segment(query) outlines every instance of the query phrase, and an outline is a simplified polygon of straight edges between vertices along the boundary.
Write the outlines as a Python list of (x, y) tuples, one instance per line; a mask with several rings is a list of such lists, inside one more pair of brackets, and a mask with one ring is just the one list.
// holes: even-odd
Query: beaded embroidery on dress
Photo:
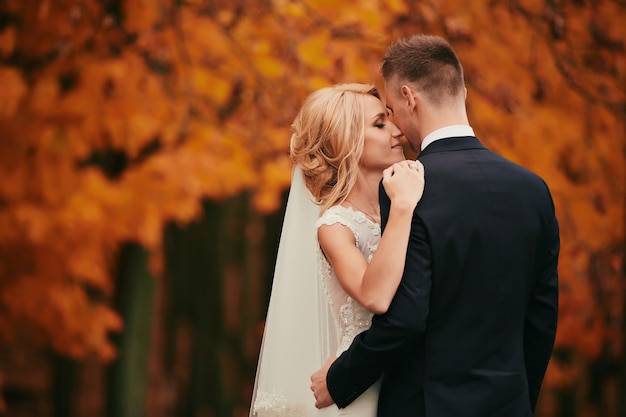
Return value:
[[(323, 283), (331, 310), (338, 332), (338, 344), (336, 355), (338, 356), (344, 351), (348, 349), (354, 337), (371, 326), (371, 319), (373, 314), (356, 302), (343, 290), (326, 258), (318, 246), (318, 274)], [(338, 206), (330, 207), (316, 222), (316, 229), (323, 225), (331, 225), (339, 223), (349, 228), (354, 234), (357, 247), (364, 256), (369, 264), (381, 238), (381, 232), (380, 225), (370, 220), (364, 213), (354, 210), (350, 207)]]

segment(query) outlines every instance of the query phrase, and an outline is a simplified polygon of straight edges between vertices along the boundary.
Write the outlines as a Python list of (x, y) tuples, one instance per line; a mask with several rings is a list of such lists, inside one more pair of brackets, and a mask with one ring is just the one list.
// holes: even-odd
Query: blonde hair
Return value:
[(292, 134), (290, 144), (290, 152), (292, 160), (301, 167), (307, 187), (321, 207), (321, 214), (332, 206), (343, 202), (356, 183), (359, 162), (363, 153), (365, 124), (364, 107), (364, 96), (371, 95), (380, 99), (378, 91), (373, 85), (352, 83), (333, 86), (320, 89), (308, 96), (292, 125)]

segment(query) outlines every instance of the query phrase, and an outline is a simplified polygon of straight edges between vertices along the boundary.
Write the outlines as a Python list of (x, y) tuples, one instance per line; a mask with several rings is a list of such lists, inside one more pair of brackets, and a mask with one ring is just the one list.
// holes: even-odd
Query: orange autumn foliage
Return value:
[[(620, 250), (624, 237), (625, 69), (623, 7), (612, 1), (553, 3), (532, 0), (481, 4), (459, 0), (436, 2), (389, 0), (361, 0), (347, 4), (327, 0), (219, 1), (124, 0), (109, 3), (93, 0), (5, 0), (0, 7), (0, 209), (0, 339), (23, 337), (77, 358), (94, 351), (107, 360), (116, 354), (106, 335), (123, 327), (120, 318), (104, 301), (113, 294), (113, 266), (117, 250), (123, 242), (136, 241), (150, 249), (158, 261), (162, 227), (167, 221), (188, 222), (200, 215), (202, 198), (221, 199), (249, 190), (258, 211), (267, 212), (277, 209), (291, 174), (287, 151), (289, 126), (304, 97), (313, 90), (335, 82), (380, 82), (378, 70), (384, 50), (396, 37), (424, 31), (446, 36), (456, 48), (465, 66), (471, 122), (483, 143), (543, 176), (552, 189), (561, 225), (562, 249), (560, 268), (562, 290), (557, 349), (574, 351), (591, 361), (608, 347), (618, 353), (622, 342), (614, 323), (622, 319), (623, 287)], [(568, 364), (553, 361), (546, 381), (554, 385), (567, 383), (575, 373)]]

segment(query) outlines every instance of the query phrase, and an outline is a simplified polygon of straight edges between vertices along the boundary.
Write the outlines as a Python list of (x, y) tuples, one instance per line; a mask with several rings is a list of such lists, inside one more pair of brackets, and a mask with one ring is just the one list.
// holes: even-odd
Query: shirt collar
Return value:
[(437, 140), (445, 138), (454, 137), (458, 137), (475, 136), (473, 129), (467, 125), (451, 125), (439, 129), (432, 132), (425, 137), (421, 144), (421, 150), (423, 150), (430, 144)]

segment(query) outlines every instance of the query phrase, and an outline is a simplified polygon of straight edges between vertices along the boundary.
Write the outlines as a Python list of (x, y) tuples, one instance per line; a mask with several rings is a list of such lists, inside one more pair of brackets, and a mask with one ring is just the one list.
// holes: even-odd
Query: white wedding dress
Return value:
[(335, 274), (323, 255), (317, 241), (317, 229), (322, 225), (342, 224), (353, 232), (357, 247), (369, 263), (381, 237), (380, 226), (358, 211), (340, 206), (331, 207), (320, 218), (319, 210), (305, 186), (301, 170), (295, 167), (282, 230), (273, 283), (250, 408), (250, 417), (376, 417), (379, 383), (375, 384), (349, 406), (340, 410), (335, 405), (319, 410), (314, 407), (315, 400), (310, 389), (310, 376), (324, 365), (330, 356), (338, 356), (348, 348), (356, 335), (370, 327), (372, 314), (347, 295), (337, 280)]
[[(338, 344), (336, 351), (336, 357), (349, 348), (355, 336), (370, 327), (373, 314), (359, 304), (344, 291), (318, 245), (318, 256), (319, 276), (323, 283), (336, 327)], [(323, 225), (331, 225), (339, 223), (349, 228), (355, 236), (356, 245), (369, 264), (381, 238), (381, 232), (380, 225), (372, 221), (362, 212), (356, 211), (349, 207), (335, 206), (327, 210), (317, 221), (316, 229)], [(376, 415), (379, 387), (379, 382), (377, 382), (345, 409), (338, 410), (337, 416), (375, 417)]]

